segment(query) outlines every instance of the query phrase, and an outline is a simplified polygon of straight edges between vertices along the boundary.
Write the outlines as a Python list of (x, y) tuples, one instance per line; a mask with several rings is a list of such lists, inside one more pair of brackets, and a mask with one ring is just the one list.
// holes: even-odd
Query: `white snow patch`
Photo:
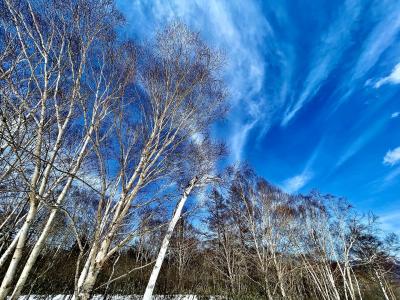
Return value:
[[(74, 296), (70, 295), (59, 294), (57, 295), (24, 295), (19, 297), (19, 300), (72, 300)], [(90, 299), (97, 300), (141, 300), (143, 296), (141, 295), (118, 295), (108, 296), (104, 299), (104, 295), (97, 294), (99, 295), (95, 295)], [(152, 300), (197, 300), (200, 298), (195, 295), (181, 295), (154, 295)], [(209, 299), (212, 300), (221, 300), (226, 299), (225, 297), (217, 296), (210, 296)]]

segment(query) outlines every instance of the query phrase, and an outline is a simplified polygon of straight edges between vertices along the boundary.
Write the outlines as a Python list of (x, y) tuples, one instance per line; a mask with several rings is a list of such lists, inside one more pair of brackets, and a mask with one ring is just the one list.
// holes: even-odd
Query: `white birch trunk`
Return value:
[[(36, 158), (35, 166), (33, 174), (31, 178), (31, 183), (29, 197), (29, 201), (30, 207), (26, 219), (19, 232), (18, 242), (11, 261), (9, 265), (5, 276), (0, 287), (0, 300), (6, 299), (15, 275), (19, 264), (31, 224), (35, 219), (38, 207), (36, 196), (36, 189), (40, 175), (41, 162), (39, 158), (42, 150), (42, 141), (46, 107), (48, 81), (45, 78), (44, 87), (44, 92), (41, 99), (41, 106), (40, 121), (38, 127), (34, 154)], [(47, 58), (45, 58), (44, 68), (47, 68)]]
[[(109, 249), (115, 234), (117, 232), (120, 223), (127, 213), (129, 208), (129, 201), (136, 196), (142, 184), (142, 180), (140, 177), (138, 182), (129, 196), (122, 196), (113, 215), (112, 224), (108, 233), (104, 240), (99, 245), (95, 244), (91, 247), (90, 254), (85, 263), (83, 270), (82, 270), (78, 280), (78, 286), (76, 287), (77, 293), (76, 298), (82, 300), (89, 299), (98, 274), (103, 266), (104, 262), (106, 261), (113, 251)], [(136, 171), (132, 177), (132, 178), (136, 178), (140, 171)], [(140, 162), (137, 170), (142, 167)]]
[(378, 280), (383, 294), (384, 294), (385, 300), (390, 300), (390, 299), (387, 293), (383, 282), (382, 283), (382, 279), (377, 270), (375, 270), (375, 273)]
[[(32, 268), (45, 244), (45, 242), (52, 227), (55, 218), (58, 211), (58, 207), (54, 207), (51, 211), (45, 226), (30, 255), (26, 263), (16, 284), (13, 292), (10, 299), (18, 299), (20, 295)], [(76, 174), (79, 169), (85, 154), (86, 149), (89, 142), (89, 138), (93, 131), (93, 127), (92, 125), (87, 134), (81, 149), (74, 168), (71, 173)], [(74, 178), (71, 175), (68, 179), (56, 201), (57, 206), (62, 204), (72, 184)], [(0, 300), (4, 300), (3, 299), (0, 294)]]
[(12, 242), (8, 247), (1, 257), (0, 260), (0, 269), (4, 265), (8, 258), (10, 254), (11, 254), (18, 242), (19, 237), (20, 233), (19, 231), (16, 236), (14, 238)]
[(97, 267), (92, 265), (92, 266), (86, 276), (84, 281), (81, 286), (78, 286), (78, 295), (77, 299), (82, 300), (88, 300), (90, 299), (90, 295), (96, 282), (97, 277), (99, 272), (101, 268), (102, 267), (98, 266)]
[(11, 287), (14, 276), (17, 270), (18, 265), (22, 257), (23, 250), (30, 226), (36, 216), (37, 206), (35, 203), (32, 203), (25, 221), (19, 232), (18, 242), (17, 242), (15, 250), (13, 256), (1, 285), (0, 290), (0, 299), (5, 300)]
[(189, 195), (193, 189), (196, 183), (197, 179), (196, 177), (191, 180), (189, 184), (186, 188), (181, 198), (178, 203), (168, 227), (167, 231), (162, 243), (156, 262), (154, 266), (149, 280), (142, 300), (151, 300), (152, 296), (155, 286), (162, 264), (165, 257), (172, 234), (175, 227), (180, 217), (185, 203)]
[(77, 298), (79, 294), (79, 292), (83, 284), (89, 270), (90, 265), (94, 262), (95, 256), (95, 255), (97, 252), (97, 246), (94, 244), (91, 249), (85, 263), (83, 268), (79, 275), (77, 286), (75, 286), (75, 290), (76, 290), (74, 297)]
[(51, 212), (47, 222), (45, 226), (28, 259), (15, 286), (14, 290), (9, 300), (14, 299), (18, 299), (29, 275), (31, 270), (35, 263), (43, 247), (52, 226), (55, 217), (58, 210), (54, 208)]

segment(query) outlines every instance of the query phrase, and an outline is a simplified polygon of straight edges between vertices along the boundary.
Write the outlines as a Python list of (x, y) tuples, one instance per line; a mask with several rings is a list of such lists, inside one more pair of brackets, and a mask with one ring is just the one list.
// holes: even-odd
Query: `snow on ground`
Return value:
[[(66, 295), (60, 294), (58, 295), (25, 295), (20, 297), (19, 300), (72, 300), (72, 295)], [(94, 300), (141, 300), (143, 296), (141, 295), (117, 295), (109, 296), (105, 297), (104, 295), (95, 295), (91, 298)], [(152, 300), (199, 300), (199, 297), (195, 295), (155, 295)], [(210, 296), (208, 300), (214, 300), (221, 299), (223, 298)]]

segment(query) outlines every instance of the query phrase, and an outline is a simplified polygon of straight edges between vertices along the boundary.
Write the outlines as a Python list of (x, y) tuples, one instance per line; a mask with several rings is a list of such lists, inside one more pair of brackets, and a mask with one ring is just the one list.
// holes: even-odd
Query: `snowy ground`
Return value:
[[(73, 295), (29, 295), (31, 296), (24, 295), (26, 296), (21, 296), (19, 300), (71, 300)], [(105, 299), (103, 295), (95, 295), (91, 298), (94, 300), (141, 300), (143, 296), (141, 295), (117, 295), (109, 296)], [(199, 297), (195, 295), (174, 295), (170, 296), (156, 295), (152, 297), (155, 300), (199, 300)], [(209, 297), (208, 300), (212, 300), (223, 299), (218, 297)]]

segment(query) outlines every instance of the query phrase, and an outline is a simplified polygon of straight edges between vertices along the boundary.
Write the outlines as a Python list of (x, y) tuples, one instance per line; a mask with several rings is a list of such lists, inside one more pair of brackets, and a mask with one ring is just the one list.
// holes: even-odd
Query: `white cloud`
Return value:
[(306, 162), (303, 171), (299, 174), (290, 178), (286, 179), (281, 185), (283, 190), (289, 193), (293, 193), (298, 191), (306, 185), (315, 175), (312, 170), (313, 166), (319, 155), (323, 147), (324, 143), (324, 139), (321, 139), (318, 144), (316, 148), (315, 148)]
[(243, 124), (239, 122), (238, 123), (234, 125), (234, 132), (230, 138), (230, 144), (229, 142), (230, 149), (232, 152), (232, 158), (234, 162), (238, 162), (241, 161), (242, 153), (246, 143), (248, 134), (254, 126), (256, 122), (256, 121), (251, 122), (253, 123), (249, 123)]
[[(377, 1), (373, 9), (376, 13), (380, 15), (380, 21), (373, 29), (361, 47), (361, 52), (354, 69), (352, 70), (350, 75), (346, 77), (346, 81), (341, 85), (340, 89), (346, 92), (336, 104), (332, 112), (336, 111), (342, 104), (346, 102), (355, 89), (356, 84), (359, 80), (363, 80), (368, 73), (376, 64), (384, 53), (386, 51), (395, 44), (396, 38), (400, 30), (400, 18), (398, 17), (400, 13), (400, 1)], [(371, 85), (371, 80), (366, 80), (365, 85)]]
[(382, 20), (372, 31), (363, 46), (361, 55), (358, 61), (353, 75), (353, 79), (361, 78), (363, 76), (374, 66), (386, 49), (392, 45), (400, 29), (400, 20), (399, 16), (400, 10), (400, 3), (395, 1), (391, 3), (388, 3), (384, 1), (380, 1), (376, 10), (381, 9), (385, 15)]
[(383, 162), (383, 164), (387, 165), (392, 166), (400, 162), (400, 147), (398, 147), (392, 150), (389, 150), (384, 157)]
[(283, 190), (289, 193), (293, 193), (298, 191), (306, 185), (312, 178), (311, 174), (309, 173), (304, 173), (303, 171), (303, 173), (290, 178), (284, 181), (282, 186)]
[(383, 214), (379, 216), (379, 221), (382, 229), (389, 233), (390, 232), (392, 232), (398, 234), (400, 233), (400, 212), (399, 210), (395, 210)]
[(297, 100), (288, 107), (283, 117), (281, 124), (283, 126), (287, 125), (296, 114), (319, 90), (324, 80), (326, 80), (339, 61), (343, 53), (350, 44), (351, 31), (350, 29), (355, 22), (356, 24), (361, 8), (361, 2), (357, 0), (347, 0), (344, 5), (339, 11), (338, 19), (331, 25), (326, 33), (319, 42), (322, 45), (318, 47), (314, 51), (312, 64), (309, 72), (305, 80), (304, 88)]
[(396, 118), (400, 116), (400, 112), (395, 112), (391, 114), (391, 118)]
[[(352, 45), (351, 37), (354, 26), (358, 26), (358, 20), (364, 4), (363, 0), (345, 0), (343, 5), (339, 8), (337, 16), (319, 40), (315, 39), (315, 45), (311, 55), (310, 63), (304, 75), (304, 84), (298, 92), (296, 77), (298, 65), (298, 53), (290, 39), (282, 38), (279, 32), (274, 32), (260, 4), (256, 1), (202, 0), (185, 1), (177, 0), (155, 0), (150, 2), (145, 0), (119, 0), (117, 3), (126, 15), (131, 33), (140, 38), (148, 38), (150, 32), (162, 27), (166, 22), (177, 19), (182, 20), (195, 30), (199, 30), (201, 35), (209, 44), (225, 51), (227, 64), (224, 77), (230, 91), (231, 112), (228, 118), (227, 144), (231, 147), (231, 160), (241, 160), (250, 134), (258, 130), (257, 140), (263, 137), (274, 122), (280, 122), (283, 127), (314, 97), (324, 82), (340, 62), (348, 46)], [(350, 75), (349, 86), (353, 85), (353, 80), (365, 75), (377, 61), (381, 55), (392, 43), (399, 29), (399, 5), (394, 2), (378, 2), (374, 5), (384, 13), (390, 12), (387, 18), (383, 18), (373, 29), (361, 47), (361, 55)], [(288, 15), (285, 6), (278, 3), (269, 8), (282, 27), (293, 28), (293, 22)], [(274, 68), (279, 68), (281, 72), (267, 72), (272, 62)], [(264, 88), (269, 89), (263, 98), (260, 94)], [(345, 156), (354, 155), (353, 150)], [(348, 87), (341, 89), (347, 91)]]
[(224, 68), (224, 78), (231, 93), (229, 98), (231, 102), (231, 113), (228, 118), (232, 130), (228, 138), (228, 144), (232, 145), (231, 156), (240, 160), (247, 141), (247, 136), (255, 125), (266, 126), (265, 122), (266, 110), (263, 109), (267, 102), (266, 99), (259, 99), (259, 93), (262, 89), (265, 78), (265, 61), (264, 57), (265, 45), (264, 40), (268, 37), (269, 42), (274, 40), (272, 28), (256, 2), (246, 1), (212, 0), (208, 1), (198, 0), (189, 1), (173, 0), (168, 1), (160, 0), (149, 1), (143, 0), (119, 0), (118, 4), (125, 13), (130, 29), (134, 35), (147, 38), (149, 32), (153, 32), (157, 29), (162, 27), (166, 22), (178, 19), (185, 23), (194, 30), (200, 31), (200, 35), (211, 45), (221, 49), (225, 52), (227, 64)]
[(400, 84), (400, 63), (398, 63), (393, 69), (391, 73), (387, 76), (382, 78), (375, 83), (374, 87), (377, 88), (378, 88), (385, 84)]

